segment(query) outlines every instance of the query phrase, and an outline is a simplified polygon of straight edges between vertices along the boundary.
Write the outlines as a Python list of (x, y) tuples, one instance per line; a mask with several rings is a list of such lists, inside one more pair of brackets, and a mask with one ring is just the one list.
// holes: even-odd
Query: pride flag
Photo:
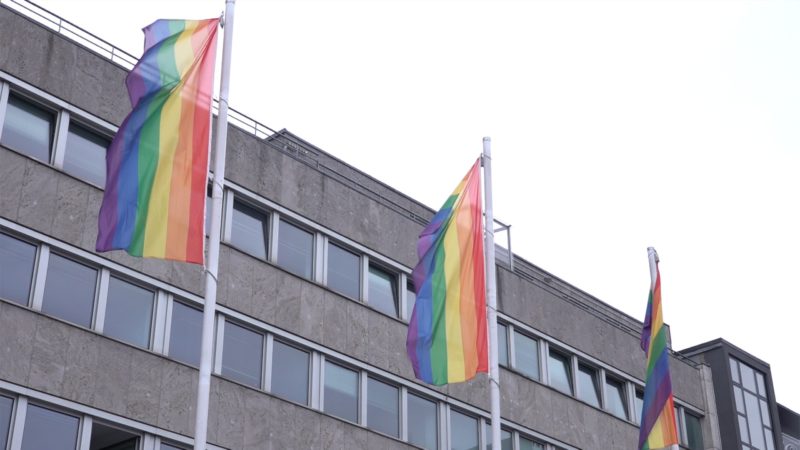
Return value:
[(439, 385), (470, 380), (478, 372), (488, 372), (488, 359), (482, 213), (479, 159), (421, 234), (417, 246), (420, 260), (412, 274), (417, 298), (409, 325), (406, 346), (416, 377), (430, 384)]
[(638, 448), (642, 450), (654, 450), (661, 449), (678, 450), (678, 439), (674, 409), (674, 403), (668, 364), (667, 338), (662, 315), (660, 273), (658, 269), (658, 255), (652, 247), (648, 249), (651, 275), (651, 286), (645, 320), (641, 338), (641, 346), (647, 355), (647, 369)]
[(120, 127), (107, 152), (107, 182), (99, 216), (96, 251), (124, 249), (131, 255), (160, 258), (203, 264), (203, 231), (208, 164), (210, 120), (217, 33), (219, 19), (202, 20), (158, 20), (144, 29), (145, 39), (145, 53), (127, 77), (126, 83), (133, 109)]

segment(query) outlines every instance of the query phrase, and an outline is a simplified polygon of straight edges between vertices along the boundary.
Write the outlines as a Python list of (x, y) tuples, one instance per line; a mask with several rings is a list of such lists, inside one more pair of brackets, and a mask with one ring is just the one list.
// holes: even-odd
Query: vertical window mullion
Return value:
[(316, 271), (315, 280), (324, 285), (328, 285), (328, 249), (329, 241), (328, 237), (320, 233), (316, 233), (317, 237), (317, 253), (315, 253), (315, 267)]
[(92, 433), (93, 421), (92, 417), (88, 416), (82, 416), (80, 422), (80, 429), (79, 440), (77, 448), (79, 450), (90, 450), (90, 444)]
[(445, 450), (450, 448), (450, 409), (449, 404), (443, 402), (439, 402), (440, 422), (439, 420), (440, 428), (440, 435), (441, 449)]
[(630, 420), (638, 425), (641, 418), (637, 417), (636, 405), (636, 391), (635, 384), (630, 382), (626, 382), (624, 383), (626, 394), (627, 392), (626, 400), (627, 400), (629, 420)]
[(151, 340), (152, 344), (152, 348), (154, 352), (159, 353), (166, 354), (168, 347), (168, 336), (166, 333), (168, 327), (169, 313), (171, 313), (170, 298), (171, 296), (166, 292), (159, 290), (156, 293), (156, 304), (154, 310), (154, 315)]
[(272, 376), (273, 366), (272, 362), (273, 358), (273, 354), (274, 336), (271, 334), (267, 334), (266, 339), (265, 351), (264, 376), (263, 389), (267, 392), (272, 392)]
[(510, 324), (507, 324), (508, 348), (509, 367), (516, 370), (516, 351), (514, 334), (514, 325)]
[(399, 425), (400, 429), (400, 440), (407, 442), (408, 440), (408, 421), (407, 417), (408, 411), (408, 389), (404, 386), (400, 386), (400, 406), (399, 417), (400, 421)]
[(407, 311), (407, 293), (408, 277), (405, 273), (401, 272), (399, 275), (398, 290), (398, 302), (399, 316), (402, 320), (409, 321), (411, 317), (409, 315)]
[(39, 247), (37, 262), (35, 272), (32, 308), (37, 311), (41, 311), (43, 302), (46, 277), (49, 262), (50, 250), (50, 246), (42, 243)]
[(60, 110), (57, 115), (53, 148), (53, 152), (52, 162), (55, 167), (63, 170), (64, 164), (66, 144), (69, 132), (70, 113), (65, 110)]
[(318, 371), (318, 378), (316, 378), (317, 383), (317, 387), (316, 391), (317, 395), (317, 407), (320, 411), (324, 411), (325, 393), (325, 355), (321, 354), (317, 354), (318, 357), (314, 359), (318, 364), (317, 373)]
[(324, 373), (323, 372), (323, 363), (321, 354), (317, 352), (312, 352), (311, 359), (311, 368), (310, 399), (311, 407), (318, 410), (322, 409), (322, 389), (323, 384), (322, 382)]
[(598, 370), (598, 377), (597, 381), (598, 383), (600, 407), (602, 409), (607, 409), (608, 404), (606, 398), (606, 371), (603, 367)]
[(2, 131), (4, 127), (4, 122), (6, 110), (6, 106), (8, 101), (9, 87), (7, 83), (0, 81), (0, 138), (2, 138)]
[(228, 190), (224, 190), (222, 195), (223, 205), (222, 211), (223, 215), (221, 224), (222, 240), (230, 244), (231, 240), (233, 219), (234, 195), (232, 191)]
[(359, 419), (358, 423), (362, 426), (367, 427), (367, 412), (368, 408), (367, 399), (368, 376), (366, 371), (361, 370), (358, 372), (359, 376), (358, 378), (359, 384), (358, 388), (359, 402), (359, 410), (358, 415)]
[(266, 231), (269, 235), (269, 244), (267, 260), (274, 264), (277, 264), (278, 259), (280, 216), (276, 211), (269, 215), (269, 225)]
[(10, 443), (10, 450), (19, 450), (21, 447), (27, 411), (28, 401), (26, 397), (19, 396), (15, 401), (16, 409), (13, 415), (13, 420), (10, 429), (11, 436)]
[(96, 294), (95, 303), (96, 304), (94, 322), (94, 328), (97, 332), (102, 333), (104, 332), (104, 327), (107, 304), (107, 300), (109, 291), (109, 283), (110, 273), (108, 269), (104, 268), (100, 270), (99, 283), (99, 287)]
[(214, 368), (213, 372), (218, 375), (221, 374), (222, 370), (223, 345), (225, 321), (225, 317), (221, 314), (216, 316), (216, 330), (215, 345), (214, 364)]
[(578, 371), (579, 369), (578, 364), (578, 360), (577, 356), (573, 355), (568, 355), (567, 358), (569, 358), (569, 365), (571, 369), (571, 373), (569, 375), (569, 379), (572, 386), (573, 395), (577, 398), (579, 398), (578, 391), (579, 386), (578, 379)]
[(361, 272), (360, 283), (361, 281), (360, 292), (361, 292), (360, 299), (362, 302), (369, 303), (369, 294), (368, 290), (369, 280), (369, 255), (362, 255), (361, 260)]
[(548, 342), (540, 339), (541, 340), (537, 340), (539, 347), (540, 368), (541, 376), (540, 380), (547, 385), (551, 385), (549, 373), (549, 355), (550, 351)]

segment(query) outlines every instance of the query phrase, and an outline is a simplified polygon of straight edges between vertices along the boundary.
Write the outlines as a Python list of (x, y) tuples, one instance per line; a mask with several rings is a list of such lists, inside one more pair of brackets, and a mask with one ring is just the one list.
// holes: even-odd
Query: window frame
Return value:
[[(272, 261), (273, 230), (272, 219), (274, 212), (260, 208), (242, 197), (234, 195), (232, 202), (229, 202), (231, 207), (229, 225), (221, 227), (225, 229), (226, 243), (235, 249), (252, 257), (264, 261)], [(258, 255), (253, 254), (250, 251), (234, 242), (234, 216), (237, 211), (259, 221), (261, 224), (261, 232), (264, 243), (264, 258)]]
[(61, 122), (61, 108), (41, 96), (30, 93), (26, 89), (22, 89), (18, 86), (11, 87), (9, 83), (3, 83), (6, 87), (2, 91), (2, 104), (0, 104), (2, 111), (0, 118), (0, 142), (2, 140), (8, 112), (8, 106), (12, 98), (28, 104), (36, 108), (51, 114), (52, 118), (47, 152), (48, 156), (46, 160), (38, 158), (24, 150), (12, 147), (5, 144), (0, 144), (5, 148), (18, 154), (46, 165), (54, 166), (55, 157)]
[[(373, 310), (393, 318), (400, 318), (400, 273), (389, 269), (378, 261), (374, 261), (368, 257), (361, 260), (366, 260), (363, 265), (367, 267), (363, 279), (364, 288), (362, 294), (363, 303)], [(390, 283), (394, 306), (394, 314), (390, 314), (374, 306), (370, 299), (370, 283), (373, 268), (377, 271), (387, 275)]]

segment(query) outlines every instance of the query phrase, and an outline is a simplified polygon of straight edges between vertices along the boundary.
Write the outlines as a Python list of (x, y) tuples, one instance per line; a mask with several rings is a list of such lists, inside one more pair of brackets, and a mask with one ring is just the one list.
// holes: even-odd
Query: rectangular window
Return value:
[(97, 280), (97, 270), (55, 254), (50, 254), (43, 298), (42, 312), (88, 328), (91, 327)]
[(328, 243), (327, 280), (327, 286), (333, 290), (353, 299), (359, 299), (361, 282), (360, 273), (361, 272), (359, 256), (332, 243)]
[(64, 157), (63, 167), (64, 171), (79, 178), (90, 182), (102, 188), (105, 184), (106, 172), (106, 152), (110, 143), (109, 139), (78, 125), (70, 123)]
[(305, 405), (308, 405), (309, 365), (309, 353), (275, 340), (273, 344), (271, 391), (276, 396)]
[[(511, 432), (501, 428), (500, 434), (501, 440), (501, 450), (513, 450), (513, 443), (512, 436)], [(484, 440), (486, 444), (486, 450), (492, 450), (492, 435), (491, 422), (487, 421), (485, 423)]]
[(406, 288), (406, 317), (409, 321), (411, 319), (416, 301), (416, 294), (412, 282), (408, 281)]
[(169, 347), (169, 356), (184, 363), (197, 367), (200, 365), (201, 353), (200, 343), (202, 338), (202, 332), (203, 312), (180, 302), (173, 301), (172, 306)]
[(499, 322), (497, 327), (498, 345), (498, 364), (505, 367), (508, 367), (508, 333), (506, 325)]
[(687, 435), (687, 440), (686, 438), (687, 445), (690, 450), (702, 450), (704, 447), (700, 419), (692, 414), (686, 413), (685, 416), (685, 423)]
[(394, 437), (399, 437), (399, 389), (396, 387), (371, 378), (368, 378), (367, 393), (367, 427)]
[(643, 403), (644, 395), (643, 391), (636, 390), (636, 394), (634, 400), (634, 404), (636, 417), (635, 417), (638, 422), (641, 423), (642, 412), (643, 408)]
[[(764, 374), (743, 362), (730, 358), (730, 363), (735, 403), (741, 440), (754, 448), (761, 450), (770, 450), (774, 448), (774, 439), (769, 410)], [(739, 377), (734, 375), (738, 367)]]
[(182, 447), (180, 447), (162, 442), (160, 446), (160, 450), (186, 450)]
[(302, 277), (310, 279), (312, 275), (313, 261), (313, 234), (306, 231), (284, 220), (280, 220), (278, 240), (278, 253), (277, 264), (290, 272)]
[(255, 388), (261, 388), (263, 360), (263, 335), (233, 323), (226, 321), (224, 327), (224, 335), (222, 365), (222, 375)]
[(616, 416), (622, 419), (626, 419), (627, 417), (626, 397), (625, 396), (624, 383), (611, 378), (606, 378), (605, 384), (606, 402), (606, 409)]
[(549, 382), (551, 386), (564, 393), (570, 395), (573, 393), (571, 381), (571, 371), (568, 357), (552, 350), (549, 352), (548, 363)]
[(110, 277), (103, 333), (107, 335), (143, 348), (149, 348), (154, 305), (154, 292), (121, 280), (115, 277)]
[(436, 403), (409, 393), (407, 397), (407, 402), (408, 410), (407, 415), (408, 427), (408, 439), (409, 443), (428, 450), (435, 450), (437, 447), (438, 436), (437, 417), (437, 408)]
[(21, 450), (76, 450), (79, 424), (79, 418), (34, 405), (29, 404), (26, 413)]
[(388, 315), (395, 317), (397, 316), (397, 278), (398, 277), (370, 264), (369, 269), (369, 275), (368, 296), (367, 303), (372, 307)]
[(268, 220), (267, 215), (258, 211), (235, 200), (233, 207), (231, 230), (231, 244), (237, 248), (251, 255), (263, 260), (267, 260), (268, 228)]
[(515, 369), (527, 376), (538, 380), (540, 376), (539, 365), (539, 358), (538, 341), (520, 333), (515, 330), (514, 339), (514, 343)]
[(532, 440), (526, 438), (520, 437), (520, 450), (544, 450), (544, 446), (541, 444)]
[(92, 450), (137, 450), (139, 446), (139, 436), (130, 432), (96, 422), (92, 425), (91, 439), (89, 448)]
[(358, 423), (359, 393), (359, 385), (357, 372), (326, 361), (325, 365), (324, 388), (324, 407), (323, 411), (330, 414), (352, 422)]
[(52, 145), (55, 117), (54, 113), (25, 100), (12, 94), (9, 96), (3, 128), (0, 134), (0, 144), (49, 164)]
[(13, 404), (13, 399), (4, 396), (0, 396), (0, 449), (5, 449), (7, 445), (8, 440)]
[(478, 422), (476, 418), (462, 414), (452, 409), (450, 413), (451, 439), (451, 450), (471, 450), (479, 448), (478, 437)]
[(600, 407), (600, 399), (598, 385), (598, 373), (595, 369), (583, 364), (579, 364), (577, 377), (578, 391), (578, 397), (582, 400), (596, 407)]
[(0, 233), (0, 297), (22, 305), (28, 304), (32, 282), (36, 250), (36, 246)]
[(746, 413), (748, 425), (748, 429), (751, 441), (750, 444), (759, 449), (764, 449), (766, 444), (765, 443), (761, 422), (757, 397), (749, 392), (745, 392), (745, 401)]

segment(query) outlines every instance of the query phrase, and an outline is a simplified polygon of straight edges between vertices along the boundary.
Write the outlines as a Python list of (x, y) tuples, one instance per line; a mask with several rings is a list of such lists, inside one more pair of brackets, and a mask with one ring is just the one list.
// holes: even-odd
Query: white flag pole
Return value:
[(483, 137), (483, 148), (482, 161), (484, 169), (485, 194), (485, 227), (484, 242), (486, 263), (487, 301), (487, 317), (489, 332), (489, 372), (491, 412), (492, 450), (501, 450), (501, 432), (499, 377), (497, 324), (497, 306), (494, 234), (494, 225), (492, 199), (491, 160), (491, 141), (490, 137)]
[(224, 31), (219, 100), (219, 109), (217, 121), (211, 208), (212, 218), (209, 233), (209, 241), (205, 271), (205, 293), (202, 332), (201, 359), (197, 393), (194, 450), (206, 450), (209, 407), (214, 322), (216, 305), (218, 267), (219, 260), (224, 176), (227, 134), (229, 76), (230, 72), (235, 0), (226, 0), (226, 5), (223, 25)]

